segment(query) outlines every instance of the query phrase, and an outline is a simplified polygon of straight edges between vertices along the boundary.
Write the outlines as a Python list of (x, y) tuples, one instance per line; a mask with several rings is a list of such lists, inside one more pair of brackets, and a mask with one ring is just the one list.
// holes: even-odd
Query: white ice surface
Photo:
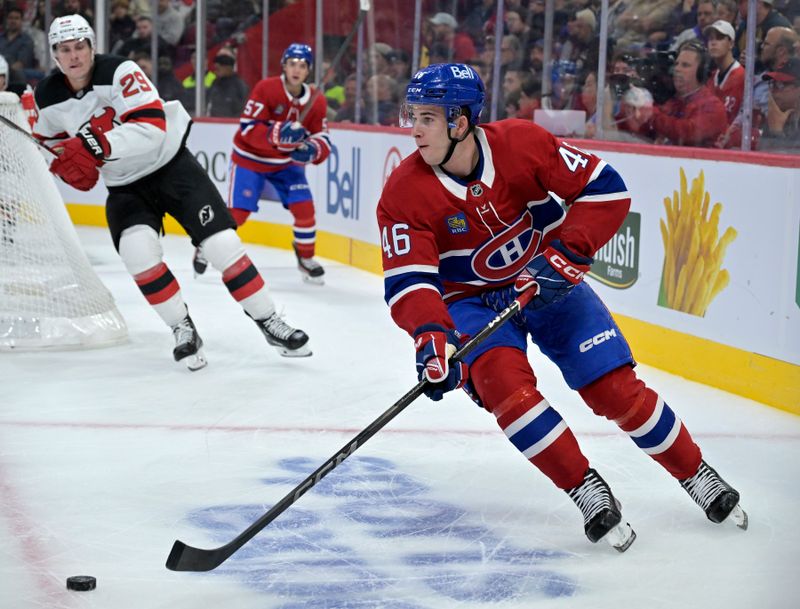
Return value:
[[(170, 572), (163, 566), (175, 538), (200, 547), (220, 546), (238, 534), (414, 385), (412, 342), (394, 326), (383, 303), (381, 278), (329, 261), (324, 288), (301, 283), (290, 251), (248, 247), (288, 321), (310, 333), (313, 358), (282, 359), (228, 295), (214, 271), (196, 281), (190, 271), (191, 246), (186, 238), (165, 238), (166, 260), (181, 284), (211, 364), (195, 374), (171, 360), (172, 337), (125, 272), (104, 230), (80, 229), (81, 238), (99, 275), (111, 290), (131, 330), (128, 344), (103, 350), (0, 354), (0, 609), (193, 609), (204, 607), (250, 609), (657, 608), (789, 609), (799, 607), (800, 418), (642, 365), (638, 373), (661, 393), (692, 431), (710, 464), (740, 491), (751, 529), (711, 524), (677, 484), (609, 422), (595, 417), (565, 385), (552, 365), (535, 352), (531, 356), (542, 390), (573, 428), (591, 462), (611, 484), (639, 538), (625, 555), (585, 540), (577, 508), (509, 444), (491, 417), (459, 393), (436, 405), (422, 397), (216, 571), (199, 574)], [(67, 575), (96, 575), (97, 590), (79, 593), (64, 589)]]

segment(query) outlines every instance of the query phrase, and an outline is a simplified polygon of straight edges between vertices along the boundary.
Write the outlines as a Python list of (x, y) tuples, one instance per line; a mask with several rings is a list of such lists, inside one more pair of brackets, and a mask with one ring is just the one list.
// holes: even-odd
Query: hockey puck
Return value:
[(96, 578), (92, 576), (79, 575), (77, 576), (67, 577), (66, 584), (67, 589), (75, 591), (88, 591), (96, 589)]

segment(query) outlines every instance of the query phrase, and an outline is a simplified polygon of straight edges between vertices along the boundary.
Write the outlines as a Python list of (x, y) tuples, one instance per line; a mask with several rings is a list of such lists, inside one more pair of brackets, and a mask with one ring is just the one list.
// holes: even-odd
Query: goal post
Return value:
[[(57, 348), (83, 348), (107, 346), (126, 341), (127, 327), (110, 293), (93, 270), (68, 215), (62, 198), (40, 152), (28, 137), (0, 123), (0, 351)], [(30, 128), (18, 96), (10, 92), (0, 92), (0, 114), (30, 132)]]

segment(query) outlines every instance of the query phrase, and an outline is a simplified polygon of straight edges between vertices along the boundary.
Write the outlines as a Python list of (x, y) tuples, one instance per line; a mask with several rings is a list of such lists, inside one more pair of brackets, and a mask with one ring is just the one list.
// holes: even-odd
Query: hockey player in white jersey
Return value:
[(35, 91), (38, 115), (33, 134), (59, 152), (49, 169), (67, 183), (83, 192), (91, 189), (102, 175), (109, 192), (106, 204), (106, 216), (113, 242), (125, 265), (148, 302), (172, 330), (175, 338), (174, 359), (195, 370), (206, 365), (200, 338), (181, 295), (177, 281), (165, 263), (159, 238), (165, 213), (174, 217), (188, 233), (195, 247), (201, 246), (211, 264), (220, 271), (226, 287), (281, 355), (293, 357), (310, 355), (307, 334), (286, 324), (277, 313), (262, 277), (247, 255), (235, 230), (236, 226), (215, 186), (185, 145), (192, 120), (178, 101), (162, 102), (158, 92), (136, 63), (125, 58), (95, 53), (95, 33), (84, 18), (77, 14), (55, 18), (47, 36), (52, 56), (59, 69), (41, 81)]

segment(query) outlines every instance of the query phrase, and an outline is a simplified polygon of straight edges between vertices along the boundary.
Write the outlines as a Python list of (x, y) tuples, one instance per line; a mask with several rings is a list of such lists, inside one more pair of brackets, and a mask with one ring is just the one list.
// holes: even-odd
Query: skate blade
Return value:
[(312, 355), (312, 351), (310, 349), (307, 345), (303, 345), (303, 346), (295, 350), (291, 350), (285, 347), (281, 346), (275, 346), (281, 356), (286, 357), (295, 358), (304, 357), (308, 357)]
[(622, 522), (608, 532), (604, 537), (612, 547), (621, 553), (624, 552), (632, 545), (636, 538), (636, 533), (628, 523)]
[(303, 282), (312, 285), (316, 285), (320, 286), (324, 285), (324, 276), (313, 277), (307, 274), (302, 273)]
[(738, 503), (735, 508), (731, 511), (730, 517), (734, 523), (739, 528), (743, 530), (747, 530), (749, 522), (747, 514), (741, 507)]
[(203, 353), (202, 350), (198, 350), (195, 354), (188, 356), (182, 360), (186, 365), (189, 370), (193, 372), (201, 369), (207, 366), (208, 362)]

